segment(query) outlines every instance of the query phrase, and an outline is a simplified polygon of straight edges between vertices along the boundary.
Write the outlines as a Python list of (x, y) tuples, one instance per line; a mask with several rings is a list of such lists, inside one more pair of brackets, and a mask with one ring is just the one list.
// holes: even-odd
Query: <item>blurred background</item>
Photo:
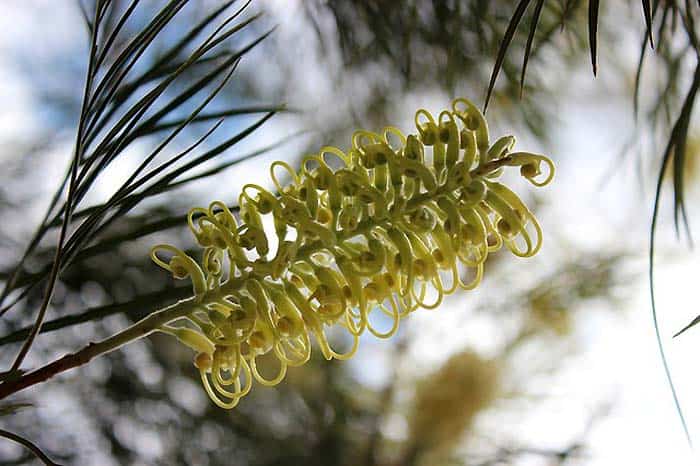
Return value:
[[(487, 111), (492, 137), (516, 134), (518, 149), (550, 155), (559, 169), (554, 183), (538, 192), (512, 177), (515, 188), (537, 214), (546, 236), (542, 252), (532, 259), (517, 259), (501, 251), (488, 260), (484, 282), (476, 291), (455, 293), (437, 310), (415, 312), (390, 341), (363, 336), (358, 354), (350, 361), (325, 361), (317, 355), (274, 388), (258, 386), (231, 412), (215, 407), (201, 388), (190, 351), (166, 336), (152, 336), (16, 395), (0, 406), (0, 427), (30, 438), (58, 463), (82, 465), (545, 465), (694, 464), (664, 374), (655, 341), (647, 283), (649, 235), (655, 185), (665, 148), (692, 83), (697, 58), (692, 42), (698, 6), (655, 1), (656, 52), (647, 51), (638, 84), (636, 78), (645, 28), (641, 1), (600, 2), (597, 77), (592, 76), (589, 53), (587, 1), (547, 0), (542, 9), (520, 99), (521, 63), (533, 18), (534, 1), (515, 33)], [(219, 199), (234, 205), (243, 184), (254, 181), (270, 187), (267, 168), (273, 159), (296, 163), (325, 144), (348, 148), (353, 129), (394, 125), (409, 133), (416, 108), (440, 111), (455, 97), (466, 96), (482, 106), (501, 39), (518, 2), (470, 0), (350, 1), (253, 0), (246, 8), (241, 1), (213, 16), (223, 1), (187, 1), (137, 59), (110, 102), (122, 102), (104, 121), (113, 121), (182, 63), (202, 39), (179, 43), (201, 20), (203, 37), (242, 7), (233, 24), (244, 25), (175, 81), (161, 97), (163, 113), (150, 108), (145, 121), (95, 177), (77, 212), (105, 203), (146, 157), (221, 81), (200, 81), (245, 49), (233, 75), (198, 118), (183, 129), (157, 157), (166, 161), (200, 139), (222, 116), (226, 119), (194, 152), (214, 154), (144, 195), (87, 240), (59, 277), (45, 327), (22, 367), (36, 367), (118, 330), (188, 292), (148, 259), (149, 248), (160, 241), (195, 248), (184, 222), (187, 209)], [(0, 16), (0, 278), (9, 289), (0, 312), (0, 362), (9, 368), (41, 299), (42, 283), (53, 256), (61, 216), (43, 218), (71, 160), (81, 108), (94, 1), (2, 0)], [(699, 313), (696, 294), (700, 257), (674, 231), (674, 191), (679, 179), (670, 175), (662, 183), (657, 249), (657, 300), (660, 330), (691, 436), (700, 440), (700, 384), (695, 357), (700, 347), (696, 330), (670, 339)], [(104, 61), (107, 68), (168, 2), (113, 0), (102, 21), (106, 32), (115, 29), (126, 11), (135, 5)], [(690, 229), (697, 219), (699, 128), (691, 117), (682, 172)], [(0, 438), (0, 465), (37, 464), (37, 460), (19, 445)], [(40, 226), (46, 230), (13, 279), (13, 271)], [(95, 141), (109, 140), (107, 124), (95, 131)]]

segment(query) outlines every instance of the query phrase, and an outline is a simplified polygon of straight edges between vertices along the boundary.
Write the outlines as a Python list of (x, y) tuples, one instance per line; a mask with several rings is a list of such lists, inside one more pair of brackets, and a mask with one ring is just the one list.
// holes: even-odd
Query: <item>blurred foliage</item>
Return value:
[[(409, 422), (411, 445), (412, 450), (408, 455), (408, 462), (421, 455), (438, 456), (453, 449), (461, 437), (472, 427), (475, 417), (492, 403), (500, 394), (501, 364), (496, 360), (485, 360), (478, 354), (470, 350), (465, 350), (451, 356), (436, 373), (417, 383), (414, 405)], [(428, 460), (427, 464), (436, 464), (434, 460)]]
[[(387, 0), (378, 0), (365, 2), (319, 1), (305, 2), (305, 9), (322, 40), (337, 40), (346, 70), (360, 70), (373, 63), (381, 63), (388, 72), (398, 75), (404, 91), (439, 86), (452, 95), (485, 96), (492, 64), (509, 22), (514, 2), (477, 0), (463, 1), (437, 0), (412, 0), (398, 3)], [(504, 57), (502, 68), (504, 77), (495, 87), (493, 111), (496, 119), (505, 119), (524, 125), (538, 137), (545, 138), (551, 119), (548, 111), (554, 94), (547, 90), (547, 73), (533, 67), (524, 86), (527, 99), (521, 99), (520, 55), (515, 52), (526, 50), (528, 39), (523, 35), (515, 35), (511, 44), (511, 52)], [(563, 64), (571, 63), (586, 50), (585, 23), (580, 20), (587, 13), (582, 1), (549, 1), (542, 7), (529, 59), (533, 63), (541, 62), (548, 53)], [(379, 111), (390, 92), (386, 85), (389, 79), (368, 82), (375, 108), (368, 109), (372, 115)], [(331, 39), (324, 33), (325, 29), (319, 26), (330, 15), (334, 26)], [(525, 20), (526, 26), (535, 20), (530, 17)]]

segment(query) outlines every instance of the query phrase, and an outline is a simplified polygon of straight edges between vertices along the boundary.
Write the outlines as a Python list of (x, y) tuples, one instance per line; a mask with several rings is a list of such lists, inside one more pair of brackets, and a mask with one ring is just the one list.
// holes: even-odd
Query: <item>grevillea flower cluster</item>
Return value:
[[(159, 330), (173, 335), (197, 352), (194, 361), (208, 395), (219, 406), (232, 409), (250, 390), (254, 379), (264, 385), (275, 385), (283, 379), (288, 367), (302, 365), (310, 359), (313, 337), (325, 359), (348, 359), (356, 352), (360, 335), (367, 331), (382, 339), (392, 336), (398, 329), (400, 320), (419, 308), (432, 309), (457, 288), (472, 289), (479, 285), (488, 254), (504, 246), (518, 257), (532, 256), (541, 248), (541, 230), (535, 216), (512, 190), (497, 181), (505, 167), (519, 167), (522, 176), (538, 187), (548, 184), (554, 173), (553, 163), (544, 156), (512, 150), (516, 139), (507, 135), (491, 143), (485, 116), (467, 99), (457, 99), (436, 117), (421, 108), (415, 115), (417, 134), (404, 135), (398, 128), (388, 127), (380, 133), (356, 131), (352, 138), (352, 147), (346, 152), (331, 146), (303, 159), (299, 172), (280, 160), (270, 167), (275, 193), (251, 183), (242, 188), (237, 216), (219, 200), (208, 207), (191, 209), (187, 223), (203, 251), (200, 264), (180, 249), (167, 245), (155, 245), (150, 256), (177, 279), (191, 279), (197, 306), (182, 325), (165, 325)], [(329, 343), (328, 332), (346, 332), (352, 343), (346, 351), (339, 351)], [(273, 355), (278, 362), (276, 375), (266, 378), (259, 370), (260, 357)]]

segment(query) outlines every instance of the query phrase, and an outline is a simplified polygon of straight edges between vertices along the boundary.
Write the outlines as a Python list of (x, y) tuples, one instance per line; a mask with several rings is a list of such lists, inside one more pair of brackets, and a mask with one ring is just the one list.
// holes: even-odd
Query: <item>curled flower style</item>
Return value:
[[(417, 134), (406, 135), (392, 126), (379, 133), (357, 130), (347, 153), (330, 146), (304, 158), (298, 172), (281, 160), (273, 163), (270, 170), (276, 193), (254, 184), (244, 186), (240, 195), (238, 217), (221, 201), (189, 211), (188, 224), (203, 252), (201, 264), (174, 246), (156, 245), (151, 252), (152, 259), (179, 279), (191, 279), (197, 306), (182, 325), (161, 327), (197, 352), (195, 362), (207, 393), (218, 406), (231, 409), (251, 388), (253, 379), (264, 385), (275, 385), (284, 378), (288, 367), (303, 365), (310, 358), (312, 337), (326, 359), (348, 359), (356, 352), (360, 336), (366, 331), (385, 339), (397, 332), (401, 319), (419, 308), (436, 308), (445, 296), (459, 288), (471, 290), (480, 283), (487, 255), (504, 246), (519, 258), (533, 256), (541, 247), (542, 233), (536, 218), (515, 193), (497, 181), (505, 166), (520, 167), (520, 174), (537, 187), (551, 182), (555, 167), (546, 156), (512, 151), (516, 139), (508, 135), (490, 143), (487, 122), (478, 108), (466, 99), (458, 99), (436, 117), (422, 109), (415, 114)], [(331, 328), (344, 332), (352, 343), (343, 352), (332, 347), (327, 334)], [(260, 374), (258, 357), (273, 356), (277, 361), (277, 373), (271, 376)], [(284, 184), (280, 181), (283, 174), (290, 180)]]

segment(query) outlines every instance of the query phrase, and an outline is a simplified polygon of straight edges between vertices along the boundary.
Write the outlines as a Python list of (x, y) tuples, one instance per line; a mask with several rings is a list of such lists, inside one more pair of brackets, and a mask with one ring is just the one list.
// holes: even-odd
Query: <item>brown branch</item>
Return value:
[(0, 384), (0, 400), (26, 388), (45, 381), (58, 374), (83, 365), (100, 355), (113, 351), (130, 342), (147, 336), (164, 324), (191, 313), (197, 305), (194, 297), (181, 301), (151, 314), (128, 328), (97, 343), (92, 342), (77, 352), (66, 355), (34, 371), (21, 375), (6, 373), (4, 382)]

